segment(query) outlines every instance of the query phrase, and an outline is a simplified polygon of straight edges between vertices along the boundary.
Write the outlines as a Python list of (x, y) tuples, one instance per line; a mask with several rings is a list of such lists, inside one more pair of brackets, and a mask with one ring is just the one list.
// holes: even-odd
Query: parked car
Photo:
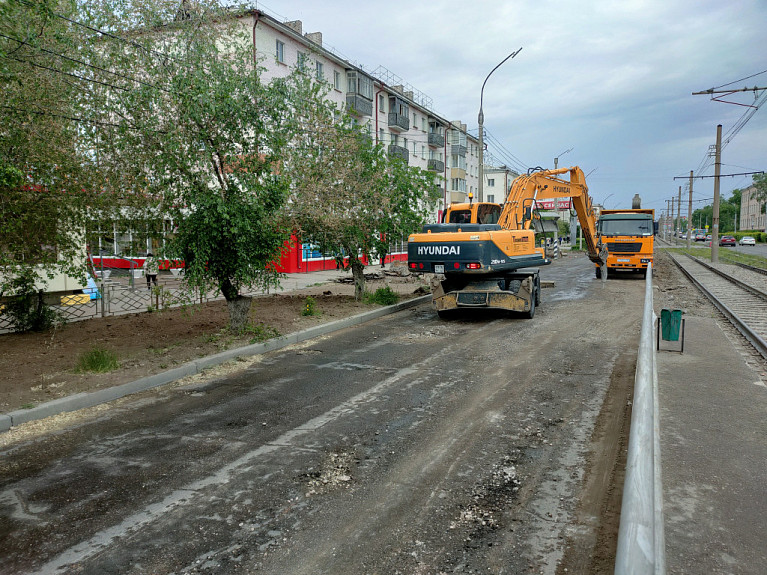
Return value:
[(749, 236), (743, 236), (739, 241), (740, 246), (748, 245), (755, 246), (756, 242), (754, 237)]
[(695, 241), (705, 241), (706, 239), (706, 234), (700, 232), (696, 234), (694, 238)]
[(721, 236), (719, 239), (719, 246), (732, 246), (734, 247), (737, 243), (735, 238), (733, 236), (725, 235), (726, 236)]

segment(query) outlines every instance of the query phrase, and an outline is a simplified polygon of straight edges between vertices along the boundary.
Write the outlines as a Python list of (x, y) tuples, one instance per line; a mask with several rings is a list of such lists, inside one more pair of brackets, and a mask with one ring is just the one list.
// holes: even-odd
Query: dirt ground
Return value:
[[(183, 309), (177, 308), (150, 313), (139, 313), (69, 323), (50, 332), (0, 335), (0, 413), (31, 407), (57, 398), (125, 383), (172, 368), (192, 360), (259, 341), (263, 338), (297, 332), (321, 323), (333, 321), (368, 311), (380, 306), (354, 301), (352, 283), (332, 282), (295, 291), (258, 297), (254, 301), (251, 314), (255, 332), (239, 338), (227, 333), (228, 314), (224, 300)], [(107, 373), (77, 373), (76, 368), (79, 357), (96, 346), (111, 350), (118, 357), (119, 369)], [(426, 284), (420, 277), (388, 275), (384, 278), (368, 280), (366, 289), (371, 292), (387, 285), (404, 299), (421, 295)], [(316, 301), (317, 315), (301, 315), (309, 295)]]

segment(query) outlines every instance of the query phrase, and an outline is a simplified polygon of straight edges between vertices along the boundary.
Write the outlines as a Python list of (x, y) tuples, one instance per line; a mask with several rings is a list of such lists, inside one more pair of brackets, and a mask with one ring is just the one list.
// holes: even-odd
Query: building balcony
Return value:
[(353, 93), (347, 93), (346, 98), (347, 110), (352, 113), (362, 116), (372, 116), (373, 112), (373, 102), (360, 95)]
[(405, 115), (394, 112), (390, 112), (388, 115), (388, 125), (390, 129), (398, 131), (405, 131), (409, 130), (410, 126), (410, 122), (409, 115)]
[(449, 197), (450, 203), (463, 203), (468, 201), (467, 194), (466, 192), (454, 191), (449, 191)]
[(467, 155), (467, 146), (463, 145), (452, 144), (451, 147), (451, 155), (456, 155), (464, 157)]
[(409, 163), (409, 150), (405, 147), (394, 144), (390, 144), (388, 147), (388, 152), (389, 156), (395, 157), (399, 157), (407, 163)]
[(427, 170), (436, 172), (443, 173), (445, 168), (445, 165), (443, 161), (434, 159), (429, 159), (427, 162)]
[(440, 148), (444, 147), (445, 139), (444, 135), (436, 133), (428, 133), (428, 145), (431, 147), (435, 147)]

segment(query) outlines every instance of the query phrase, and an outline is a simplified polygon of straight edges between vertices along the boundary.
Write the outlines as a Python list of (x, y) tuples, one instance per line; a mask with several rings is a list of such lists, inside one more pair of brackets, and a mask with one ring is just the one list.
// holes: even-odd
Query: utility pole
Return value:
[(677, 230), (677, 238), (679, 237), (679, 233), (682, 227), (681, 218), (681, 202), (682, 186), (680, 185), (679, 187), (677, 204), (678, 208), (678, 214), (676, 230)]
[[(667, 218), (665, 222), (664, 220), (664, 240), (668, 240), (668, 233), (669, 225), (668, 220)], [(666, 212), (667, 216), (671, 213), (669, 207), (669, 200), (667, 200), (667, 208)]]
[(715, 155), (714, 199), (713, 209), (712, 226), (711, 263), (718, 263), (718, 243), (719, 221), (720, 199), (720, 183), (721, 161), (721, 148), (722, 126), (720, 123), (717, 127), (717, 131)]
[[(670, 225), (671, 237), (674, 238), (675, 222), (674, 213), (674, 205), (675, 201), (673, 195), (670, 201), (671, 211), (670, 209), (671, 218)], [(676, 240), (674, 239), (674, 243), (676, 243)]]
[(693, 172), (691, 169), (690, 173), (689, 188), (688, 213), (687, 238), (687, 248), (690, 249), (691, 247), (691, 235), (692, 213), (692, 208), (693, 186)]

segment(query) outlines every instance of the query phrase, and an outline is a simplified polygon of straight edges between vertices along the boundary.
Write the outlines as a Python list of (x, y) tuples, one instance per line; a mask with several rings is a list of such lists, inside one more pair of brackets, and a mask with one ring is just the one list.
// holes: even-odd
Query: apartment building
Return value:
[(496, 167), (486, 164), (483, 171), (484, 177), (483, 192), (484, 200), (490, 202), (503, 203), (507, 196), (512, 183), (519, 175), (516, 171), (512, 170), (505, 165)]
[(766, 227), (767, 223), (765, 215), (765, 202), (756, 200), (756, 187), (752, 185), (742, 191), (741, 198), (740, 215), (739, 230), (763, 230), (767, 231)]
[(329, 97), (334, 104), (352, 114), (360, 126), (366, 126), (371, 136), (385, 147), (390, 155), (400, 157), (410, 165), (434, 172), (441, 180), (444, 196), (440, 211), (451, 202), (467, 201), (469, 192), (476, 194), (478, 183), (478, 140), (467, 133), (465, 123), (448, 121), (433, 110), (431, 99), (408, 85), (386, 69), (380, 66), (373, 71), (369, 71), (324, 47), (322, 32), (304, 32), (302, 21), (281, 22), (260, 10), (248, 10), (239, 19), (252, 33), (255, 51), (261, 65), (265, 68), (264, 81), (288, 75), (295, 69), (303, 70), (329, 86)]

